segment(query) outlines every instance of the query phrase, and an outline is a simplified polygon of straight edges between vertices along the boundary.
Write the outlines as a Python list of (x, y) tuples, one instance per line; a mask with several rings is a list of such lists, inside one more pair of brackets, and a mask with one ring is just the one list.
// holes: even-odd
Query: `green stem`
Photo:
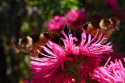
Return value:
[(80, 83), (81, 81), (80, 82), (79, 72), (74, 70), (71, 70), (72, 73), (69, 75), (73, 76), (74, 80), (75, 78), (75, 83)]
[(75, 83), (80, 83), (80, 80), (78, 76), (76, 79), (75, 77)]

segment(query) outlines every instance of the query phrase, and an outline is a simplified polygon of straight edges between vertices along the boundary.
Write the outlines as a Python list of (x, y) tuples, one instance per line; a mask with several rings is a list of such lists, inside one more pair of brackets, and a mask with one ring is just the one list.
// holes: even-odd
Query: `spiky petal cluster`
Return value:
[[(91, 74), (91, 77), (92, 79), (101, 83), (125, 83), (125, 68), (123, 66), (122, 62), (119, 60), (115, 59), (115, 63), (114, 64), (111, 60), (110, 63), (110, 65), (108, 65), (109, 60), (108, 60), (107, 61), (105, 65), (105, 66), (98, 67), (98, 68), (94, 70), (93, 74)], [(112, 57), (108, 58), (110, 59)]]
[(64, 45), (63, 47), (51, 41), (48, 41), (46, 45), (47, 45), (47, 47), (43, 46), (40, 46), (49, 54), (47, 55), (43, 53), (42, 53), (38, 50), (43, 56), (46, 56), (43, 58), (36, 58), (30, 57), (35, 61), (31, 61), (30, 64), (31, 69), (33, 69), (32, 74), (34, 75), (32, 79), (36, 82), (34, 83), (41, 83), (39, 82), (46, 83), (63, 83), (74, 82), (78, 83), (82, 81), (85, 81), (84, 77), (94, 70), (97, 66), (98, 67), (101, 60), (100, 58), (102, 57), (101, 54), (103, 54), (107, 53), (111, 51), (112, 45), (109, 43), (105, 45), (103, 45), (103, 40), (104, 42), (105, 38), (101, 38), (101, 36), (96, 42), (96, 37), (98, 33), (97, 31), (97, 33), (93, 39), (91, 39), (91, 35), (88, 35), (88, 38), (87, 36), (84, 30), (83, 29), (83, 33), (81, 35), (81, 41), (79, 45), (78, 45), (73, 41), (77, 41), (78, 40), (77, 38), (72, 36), (72, 34), (71, 33), (68, 37), (63, 31), (62, 33), (65, 37), (65, 39), (63, 38), (60, 39), (63, 41)]

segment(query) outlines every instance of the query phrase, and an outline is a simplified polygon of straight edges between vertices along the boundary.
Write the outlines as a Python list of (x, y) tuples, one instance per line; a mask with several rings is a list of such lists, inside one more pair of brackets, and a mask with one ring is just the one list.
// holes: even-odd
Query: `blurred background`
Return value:
[[(24, 80), (30, 79), (30, 71), (31, 71), (29, 67), (29, 57), (30, 56), (19, 53), (21, 54), (14, 54), (13, 49), (12, 51), (11, 43), (16, 39), (20, 37), (25, 36), (30, 34), (39, 33), (50, 30), (49, 27), (47, 29), (47, 22), (55, 16), (60, 15), (64, 16), (66, 12), (79, 9), (83, 10), (87, 15), (84, 22), (87, 22), (93, 20), (104, 18), (116, 17), (117, 18), (121, 21), (120, 25), (120, 29), (119, 31), (115, 31), (110, 37), (108, 41), (112, 41), (114, 50), (117, 50), (116, 54), (118, 53), (121, 57), (125, 57), (125, 23), (125, 0), (0, 0), (0, 83), (23, 83), (23, 79)], [(76, 13), (77, 15), (77, 10)]]

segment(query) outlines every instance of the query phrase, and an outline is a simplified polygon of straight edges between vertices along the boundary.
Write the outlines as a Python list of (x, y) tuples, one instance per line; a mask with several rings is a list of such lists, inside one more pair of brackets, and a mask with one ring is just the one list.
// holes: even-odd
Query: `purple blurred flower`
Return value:
[(111, 8), (114, 9), (119, 7), (119, 5), (117, 1), (118, 0), (105, 0), (106, 5)]
[(125, 83), (125, 68), (123, 66), (122, 62), (119, 60), (115, 59), (115, 63), (114, 64), (111, 60), (110, 63), (110, 65), (108, 65), (109, 61), (111, 57), (107, 60), (107, 61), (105, 65), (97, 68), (97, 69), (94, 70), (93, 74), (91, 74), (91, 77), (92, 79), (101, 83)]
[(36, 6), (34, 6), (33, 9), (34, 12), (37, 12), (38, 11), (38, 7)]
[(80, 9), (76, 9), (78, 10), (72, 10), (65, 14), (67, 21), (69, 27), (73, 29), (83, 24), (84, 24), (85, 20), (88, 16), (88, 14)]
[(65, 18), (63, 17), (65, 16), (55, 16), (54, 18), (50, 20), (47, 24), (47, 28), (52, 31), (59, 30), (61, 30), (64, 26), (66, 22)]

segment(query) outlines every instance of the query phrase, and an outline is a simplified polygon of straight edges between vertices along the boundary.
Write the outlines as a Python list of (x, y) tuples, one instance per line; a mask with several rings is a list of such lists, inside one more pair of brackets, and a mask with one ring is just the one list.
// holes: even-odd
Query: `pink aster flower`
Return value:
[(106, 5), (111, 8), (114, 9), (118, 7), (119, 7), (119, 5), (117, 1), (118, 0), (105, 0)]
[(88, 37), (83, 29), (83, 33), (81, 35), (81, 41), (79, 45), (74, 42), (79, 40), (77, 38), (72, 36), (72, 34), (71, 33), (68, 37), (63, 31), (62, 34), (63, 34), (65, 38), (61, 38), (64, 44), (64, 46), (61, 46), (51, 41), (48, 41), (46, 45), (47, 45), (47, 47), (43, 46), (40, 46), (49, 54), (46, 54), (42, 53), (38, 50), (40, 54), (41, 54), (45, 57), (43, 58), (35, 58), (31, 57), (32, 60), (34, 60), (30, 62), (30, 66), (32, 70), (33, 69), (32, 73), (33, 75), (32, 80), (36, 83), (41, 83), (39, 82), (46, 83), (63, 83), (74, 82), (78, 83), (86, 81), (87, 80), (85, 79), (89, 77), (86, 77), (91, 72), (97, 67), (98, 67), (101, 60), (100, 58), (102, 57), (101, 54), (103, 54), (108, 53), (112, 51), (112, 46), (110, 42), (108, 44), (104, 45), (103, 44), (103, 40), (104, 42), (105, 38), (102, 38), (102, 34), (98, 40), (96, 40), (96, 35), (97, 37), (98, 31), (94, 38), (91, 38), (91, 36), (89, 33)]
[(92, 79), (101, 83), (125, 83), (125, 68), (123, 66), (122, 62), (119, 60), (115, 59), (115, 63), (114, 64), (111, 60), (110, 63), (110, 65), (108, 65), (109, 61), (111, 57), (107, 60), (107, 61), (105, 65), (97, 68), (97, 69), (94, 70), (93, 74), (91, 74), (91, 77)]
[(66, 22), (65, 18), (62, 16), (55, 16), (54, 18), (50, 20), (47, 24), (47, 28), (52, 31), (59, 30), (61, 30), (64, 26)]
[(69, 27), (73, 29), (83, 24), (84, 24), (85, 20), (88, 16), (88, 14), (80, 9), (76, 9), (78, 10), (72, 10), (65, 14), (67, 21)]

